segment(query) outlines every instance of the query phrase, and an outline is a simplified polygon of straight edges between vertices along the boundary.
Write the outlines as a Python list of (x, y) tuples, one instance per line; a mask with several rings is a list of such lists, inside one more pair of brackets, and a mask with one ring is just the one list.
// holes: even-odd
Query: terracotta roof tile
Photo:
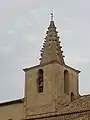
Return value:
[(83, 96), (82, 96), (76, 100), (74, 101), (62, 110), (61, 109), (61, 113), (68, 113), (73, 112), (77, 112), (85, 110), (90, 110), (90, 95), (85, 95)]

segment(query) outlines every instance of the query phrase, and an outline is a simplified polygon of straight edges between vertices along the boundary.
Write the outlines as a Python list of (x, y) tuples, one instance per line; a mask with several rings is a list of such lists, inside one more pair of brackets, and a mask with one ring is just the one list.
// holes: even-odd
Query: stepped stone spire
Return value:
[(63, 57), (65, 56), (62, 55), (63, 51), (61, 50), (62, 46), (60, 46), (60, 44), (59, 37), (57, 33), (58, 33), (56, 30), (56, 29), (53, 18), (53, 13), (51, 13), (51, 17), (50, 24), (48, 28), (48, 31), (46, 33), (45, 42), (44, 40), (42, 51), (41, 49), (41, 53), (40, 64), (46, 63), (52, 61), (56, 61), (60, 63), (61, 65), (65, 65)]

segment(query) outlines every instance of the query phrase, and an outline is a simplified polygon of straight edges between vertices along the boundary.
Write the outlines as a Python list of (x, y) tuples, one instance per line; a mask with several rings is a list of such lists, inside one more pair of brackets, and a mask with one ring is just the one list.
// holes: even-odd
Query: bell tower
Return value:
[(34, 66), (30, 68), (26, 68), (24, 69), (25, 73), (25, 104), (24, 102), (25, 115), (26, 117), (31, 116), (56, 112), (58, 112), (67, 105), (78, 97), (79, 93), (78, 88), (78, 75), (80, 71), (77, 70), (71, 67), (66, 65), (64, 60), (63, 51), (61, 50), (62, 46), (61, 47), (61, 42), (59, 39), (58, 32), (57, 32), (53, 18), (53, 13), (51, 13), (51, 17), (50, 24), (46, 33), (46, 35), (45, 40), (43, 44), (43, 48), (41, 49), (41, 53), (40, 64), (36, 66)]

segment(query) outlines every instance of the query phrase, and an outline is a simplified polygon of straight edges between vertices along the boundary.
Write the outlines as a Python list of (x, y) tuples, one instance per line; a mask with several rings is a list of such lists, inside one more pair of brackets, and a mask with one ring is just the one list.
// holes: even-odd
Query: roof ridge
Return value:
[(11, 104), (20, 103), (24, 102), (24, 98), (20, 98), (22, 99), (18, 99), (9, 101), (2, 102), (1, 101), (0, 106), (10, 105)]

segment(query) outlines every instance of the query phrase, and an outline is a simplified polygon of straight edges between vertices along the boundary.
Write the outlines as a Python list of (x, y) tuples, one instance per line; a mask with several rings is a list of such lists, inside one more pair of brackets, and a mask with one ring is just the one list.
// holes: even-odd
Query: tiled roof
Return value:
[(61, 113), (66, 113), (77, 112), (85, 110), (90, 110), (90, 95), (84, 95), (80, 97), (74, 101), (69, 105), (62, 110), (61, 111), (60, 109)]

